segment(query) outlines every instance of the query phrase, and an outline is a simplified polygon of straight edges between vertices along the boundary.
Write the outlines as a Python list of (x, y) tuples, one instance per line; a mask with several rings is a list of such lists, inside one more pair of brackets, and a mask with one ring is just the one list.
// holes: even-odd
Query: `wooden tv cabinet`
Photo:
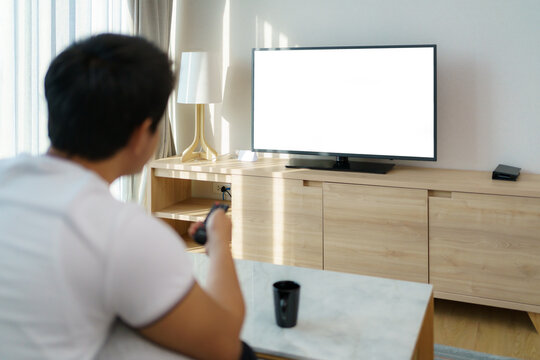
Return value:
[(435, 297), (453, 300), (527, 311), (538, 331), (540, 324), (540, 175), (521, 174), (517, 182), (492, 180), (490, 172), (453, 170), (397, 166), (386, 175), (284, 168), (287, 160), (269, 158), (251, 162), (232, 160), (182, 163), (178, 157), (153, 161), (150, 166), (149, 210), (156, 216), (164, 219), (182, 235), (191, 249), (198, 251), (202, 250), (185, 234), (189, 223), (204, 219), (216, 196), (196, 195), (192, 187), (208, 184), (210, 190), (213, 182), (230, 183), (232, 188), (231, 213), (233, 224), (232, 252), (236, 258), (385, 277), (433, 284)]

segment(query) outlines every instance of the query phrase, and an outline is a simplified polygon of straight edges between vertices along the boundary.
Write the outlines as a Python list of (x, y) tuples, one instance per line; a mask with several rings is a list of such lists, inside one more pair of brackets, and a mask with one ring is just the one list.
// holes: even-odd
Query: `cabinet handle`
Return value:
[(321, 181), (317, 181), (303, 180), (303, 186), (306, 187), (322, 187), (322, 183)]
[(429, 197), (446, 198), (452, 198), (452, 192), (450, 191), (428, 190), (428, 195)]

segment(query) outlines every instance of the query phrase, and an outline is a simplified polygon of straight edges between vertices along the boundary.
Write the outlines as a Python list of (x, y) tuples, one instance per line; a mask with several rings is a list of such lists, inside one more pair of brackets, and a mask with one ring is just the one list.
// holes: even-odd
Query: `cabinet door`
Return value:
[(540, 305), (540, 199), (520, 197), (457, 193), (452, 193), (450, 197), (430, 197), (429, 225), (430, 233), (430, 278), (436, 291), (530, 304)]
[(322, 183), (313, 183), (300, 180), (234, 175), (233, 180), (233, 195), (232, 199), (233, 217), (233, 255), (237, 258), (322, 269)]
[(421, 282), (428, 282), (427, 190), (423, 190), (385, 187), (325, 183), (323, 188), (324, 200), (324, 269)]

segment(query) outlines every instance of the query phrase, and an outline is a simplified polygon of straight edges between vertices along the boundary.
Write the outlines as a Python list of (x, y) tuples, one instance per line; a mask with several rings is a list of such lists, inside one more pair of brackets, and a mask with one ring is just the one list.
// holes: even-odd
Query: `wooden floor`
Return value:
[(503, 356), (511, 357), (528, 360), (540, 360), (540, 335), (536, 331), (526, 312), (517, 311), (436, 299), (435, 304), (434, 331), (434, 339), (435, 343)]

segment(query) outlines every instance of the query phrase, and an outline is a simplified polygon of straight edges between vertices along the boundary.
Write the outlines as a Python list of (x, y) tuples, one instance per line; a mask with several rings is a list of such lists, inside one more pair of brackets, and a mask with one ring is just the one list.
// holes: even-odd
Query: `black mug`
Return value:
[(276, 322), (278, 326), (286, 328), (294, 327), (297, 322), (300, 291), (300, 285), (292, 281), (279, 281), (273, 284), (274, 306)]

